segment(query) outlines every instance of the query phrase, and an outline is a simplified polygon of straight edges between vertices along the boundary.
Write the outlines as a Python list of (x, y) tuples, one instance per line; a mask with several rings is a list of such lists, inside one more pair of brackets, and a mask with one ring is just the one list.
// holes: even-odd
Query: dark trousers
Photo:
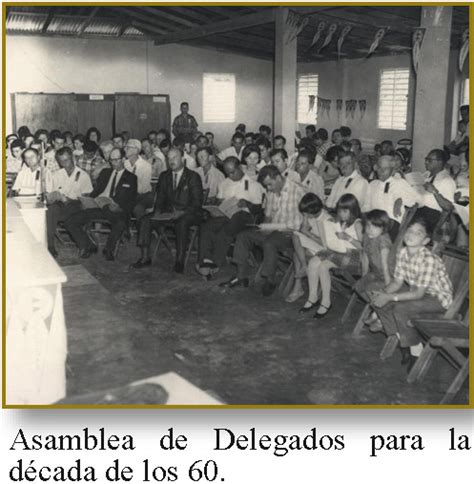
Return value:
[(240, 278), (248, 277), (249, 269), (248, 258), (254, 244), (263, 247), (263, 264), (261, 274), (269, 280), (273, 281), (275, 276), (278, 259), (278, 252), (283, 250), (293, 248), (291, 232), (285, 232), (275, 231), (270, 233), (255, 229), (250, 229), (239, 233), (236, 239), (233, 258), (238, 268), (238, 272), (237, 276)]
[(393, 302), (389, 303), (382, 308), (374, 308), (383, 325), (387, 336), (390, 336), (399, 333), (400, 337), (400, 347), (407, 347), (416, 345), (422, 341), (421, 337), (416, 328), (412, 327), (407, 324), (410, 319), (420, 317), (425, 313), (434, 312), (445, 312), (439, 301), (434, 297), (426, 294), (421, 300)]
[(248, 228), (247, 225), (252, 224), (254, 220), (250, 213), (243, 211), (238, 211), (230, 220), (226, 217), (221, 217), (211, 218), (201, 226), (200, 243), (199, 258), (201, 261), (206, 258), (211, 260), (219, 266), (223, 266), (226, 260), (226, 256), (232, 242), (239, 233)]
[(89, 223), (95, 220), (107, 220), (111, 225), (111, 230), (105, 247), (106, 251), (113, 253), (117, 243), (127, 226), (128, 216), (125, 212), (111, 212), (106, 206), (102, 209), (98, 208), (83, 210), (69, 217), (65, 222), (65, 226), (68, 231), (80, 250), (92, 247), (93, 243), (89, 238), (85, 230), (85, 226)]
[(64, 222), (72, 215), (82, 210), (82, 204), (77, 200), (73, 200), (66, 203), (60, 202), (55, 202), (48, 205), (46, 213), (47, 229), (47, 240), (48, 248), (54, 250), (55, 244), (54, 240), (55, 232), (59, 222)]
[(161, 231), (168, 227), (173, 227), (176, 235), (176, 258), (177, 262), (184, 263), (188, 241), (190, 227), (194, 225), (200, 225), (202, 221), (201, 215), (194, 213), (186, 213), (173, 222), (167, 222), (152, 220), (153, 214), (144, 216), (140, 219), (138, 235), (138, 246), (143, 248), (150, 247), (151, 243), (152, 231), (155, 230)]
[(137, 196), (136, 203), (133, 212), (134, 216), (136, 217), (137, 221), (144, 215), (147, 209), (153, 207), (154, 196), (154, 192), (146, 192), (148, 193), (141, 194)]
[(390, 238), (393, 243), (396, 239), (397, 238), (400, 227), (400, 223), (393, 219), (390, 219), (390, 226), (388, 232)]

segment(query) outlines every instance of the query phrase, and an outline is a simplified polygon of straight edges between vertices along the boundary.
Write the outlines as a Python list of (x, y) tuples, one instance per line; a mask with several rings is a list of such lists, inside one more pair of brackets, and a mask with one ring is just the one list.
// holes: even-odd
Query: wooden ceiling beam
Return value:
[(45, 34), (47, 31), (49, 26), (54, 18), (55, 12), (54, 8), (50, 7), (48, 13), (47, 17), (41, 31), (42, 34)]
[(78, 36), (81, 37), (88, 26), (89, 26), (96, 15), (100, 8), (101, 7), (95, 7), (84, 21), (80, 27), (80, 28), (78, 32)]
[(157, 34), (163, 34), (167, 32), (162, 29), (146, 23), (141, 22), (137, 20), (130, 20), (130, 25), (136, 28), (146, 35), (153, 36)]
[(258, 13), (241, 16), (231, 19), (186, 29), (164, 35), (155, 39), (155, 45), (160, 45), (185, 41), (220, 33), (228, 32), (252, 27), (274, 21), (275, 15), (275, 9), (272, 8)]
[(149, 14), (162, 19), (166, 19), (181, 25), (183, 25), (191, 28), (196, 26), (196, 23), (188, 20), (185, 18), (175, 14), (166, 11), (162, 8), (158, 7), (157, 8), (140, 6), (136, 8)]
[(119, 13), (123, 16), (124, 14), (131, 18), (132, 18), (145, 24), (150, 24), (152, 27), (159, 28), (163, 34), (172, 31), (174, 27), (171, 26), (165, 22), (160, 22), (156, 20), (148, 15), (143, 14), (129, 8), (119, 7), (107, 7), (115, 12)]

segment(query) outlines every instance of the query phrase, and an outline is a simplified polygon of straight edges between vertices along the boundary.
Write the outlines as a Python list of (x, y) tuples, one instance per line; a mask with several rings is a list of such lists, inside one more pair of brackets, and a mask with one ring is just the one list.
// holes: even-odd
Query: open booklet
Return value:
[(325, 220), (317, 223), (316, 224), (320, 235), (319, 242), (304, 234), (298, 231), (295, 232), (298, 236), (303, 247), (307, 249), (315, 254), (323, 250), (327, 250), (328, 249), (336, 252), (343, 253), (347, 252), (347, 242), (337, 236), (337, 233), (342, 231), (339, 223), (329, 220)]
[(83, 209), (92, 209), (99, 208), (101, 209), (108, 205), (115, 203), (111, 198), (103, 196), (94, 198), (90, 197), (81, 196), (77, 198), (81, 202)]
[(172, 212), (155, 213), (151, 218), (151, 220), (158, 221), (170, 221), (175, 220), (182, 216), (185, 212), (180, 210), (176, 210)]
[(226, 217), (230, 219), (236, 213), (243, 210), (247, 211), (247, 209), (238, 206), (239, 199), (238, 200), (235, 196), (225, 200), (218, 206), (214, 205), (206, 205), (202, 207), (209, 212), (212, 217)]

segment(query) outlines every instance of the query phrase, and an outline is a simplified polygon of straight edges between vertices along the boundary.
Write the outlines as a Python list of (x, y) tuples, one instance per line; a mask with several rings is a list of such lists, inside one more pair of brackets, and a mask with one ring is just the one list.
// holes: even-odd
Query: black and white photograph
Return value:
[(469, 390), (469, 6), (452, 4), (339, 4), (167, 3), (3, 3), (4, 275), (4, 407), (63, 407), (232, 406), (247, 407), (336, 406), (468, 406)]

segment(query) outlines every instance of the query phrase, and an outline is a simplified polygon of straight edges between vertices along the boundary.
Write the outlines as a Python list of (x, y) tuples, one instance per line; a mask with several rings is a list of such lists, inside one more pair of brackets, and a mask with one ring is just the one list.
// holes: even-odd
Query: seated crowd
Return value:
[[(272, 136), (272, 130), (263, 124), (255, 134), (239, 123), (228, 148), (218, 150), (212, 133), (201, 133), (194, 118), (189, 122), (186, 111), (185, 122), (178, 119), (173, 125), (173, 139), (167, 130), (151, 131), (145, 139), (132, 139), (127, 132), (114, 134), (110, 140), (102, 140), (98, 129), (90, 128), (85, 135), (39, 129), (33, 135), (25, 125), (7, 139), (7, 172), (17, 174), (11, 190), (14, 195), (43, 195), (47, 205), (48, 250), (56, 258), (55, 233), (60, 222), (78, 247), (80, 258), (89, 258), (98, 248), (86, 230), (93, 221), (106, 221), (111, 228), (103, 253), (106, 260), (113, 261), (116, 247), (123, 235), (135, 228), (140, 258), (130, 266), (137, 270), (152, 265), (152, 235), (171, 228), (176, 236), (175, 272), (183, 273), (191, 228), (199, 231), (198, 273), (208, 279), (226, 265), (230, 255), (236, 269), (235, 275), (220, 285), (229, 288), (248, 287), (252, 261), (261, 258), (262, 296), (270, 296), (277, 288), (277, 268), (280, 255), (285, 253), (292, 257), (295, 269), (293, 287), (286, 300), (290, 302), (307, 297), (299, 313), (312, 312), (317, 319), (322, 319), (332, 310), (331, 285), (334, 269), (342, 269), (360, 276), (354, 289), (364, 299), (371, 302), (374, 310), (367, 322), (372, 330), (398, 335), (406, 364), (420, 353), (420, 337), (405, 322), (419, 311), (443, 311), (453, 300), (452, 285), (442, 261), (432, 250), (434, 243), (445, 240), (467, 247), (468, 230), (454, 210), (454, 204), (469, 204), (468, 146), (464, 136), (450, 147), (432, 149), (425, 157), (426, 172), (412, 177), (410, 151), (385, 139), (368, 153), (347, 125), (334, 130), (329, 138), (328, 130), (309, 125), (294, 151), (282, 135)], [(402, 234), (398, 233), (405, 215), (412, 206), (416, 211)], [(393, 244), (401, 234), (402, 241), (392, 261), (390, 256)], [(334, 236), (338, 250), (329, 242), (330, 223), (335, 227)], [(309, 283), (307, 295), (303, 281), (306, 277)]]

